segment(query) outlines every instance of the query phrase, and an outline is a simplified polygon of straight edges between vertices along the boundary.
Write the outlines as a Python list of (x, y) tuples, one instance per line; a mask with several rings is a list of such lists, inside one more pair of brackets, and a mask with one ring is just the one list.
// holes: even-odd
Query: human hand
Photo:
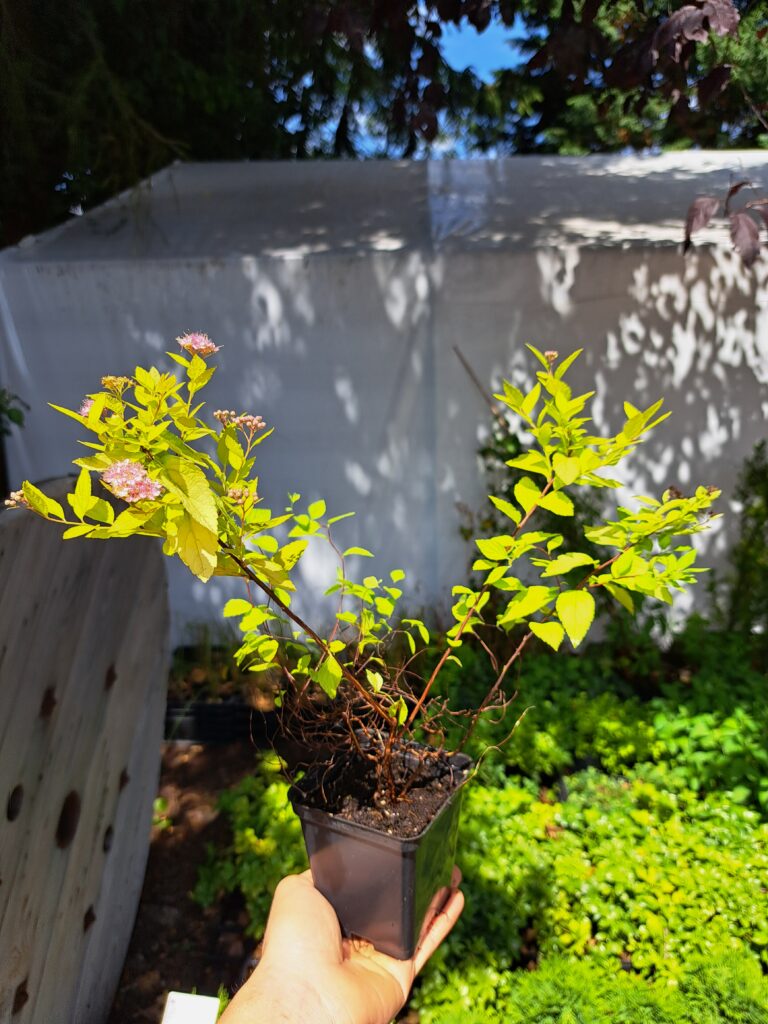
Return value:
[(343, 938), (333, 907), (314, 887), (310, 871), (284, 878), (276, 889), (266, 929), (261, 961), (221, 1018), (221, 1024), (388, 1024), (406, 1001), (414, 979), (456, 923), (464, 905), (464, 896), (457, 887), (462, 877), (455, 867), (446, 903), (428, 920), (413, 958), (401, 961), (376, 951), (370, 943)]

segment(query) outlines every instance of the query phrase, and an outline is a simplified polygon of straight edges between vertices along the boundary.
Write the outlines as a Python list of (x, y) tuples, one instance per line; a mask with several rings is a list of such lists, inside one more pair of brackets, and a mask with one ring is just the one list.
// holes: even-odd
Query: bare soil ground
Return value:
[(164, 744), (159, 795), (166, 805), (157, 815), (159, 822), (153, 829), (145, 883), (123, 973), (109, 1019), (109, 1024), (160, 1024), (168, 991), (175, 990), (216, 996), (220, 987), (230, 990), (238, 984), (253, 944), (243, 936), (248, 917), (237, 899), (227, 899), (217, 906), (204, 910), (189, 897), (209, 844), (222, 845), (228, 840), (228, 827), (215, 810), (219, 794), (251, 773), (258, 752), (247, 742), (211, 745), (172, 743)]

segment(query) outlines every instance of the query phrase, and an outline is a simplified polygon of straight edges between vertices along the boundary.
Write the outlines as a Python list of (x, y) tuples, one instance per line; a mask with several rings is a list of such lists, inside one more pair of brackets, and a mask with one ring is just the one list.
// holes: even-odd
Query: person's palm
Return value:
[(404, 1004), (416, 975), (453, 927), (463, 908), (463, 894), (456, 888), (461, 877), (455, 868), (450, 892), (442, 909), (429, 920), (413, 958), (401, 961), (378, 952), (368, 943), (342, 938), (338, 921), (331, 905), (313, 886), (310, 872), (284, 879), (276, 890), (267, 926), (261, 963), (223, 1018), (222, 1024), (267, 1020), (316, 1024), (387, 1024)]

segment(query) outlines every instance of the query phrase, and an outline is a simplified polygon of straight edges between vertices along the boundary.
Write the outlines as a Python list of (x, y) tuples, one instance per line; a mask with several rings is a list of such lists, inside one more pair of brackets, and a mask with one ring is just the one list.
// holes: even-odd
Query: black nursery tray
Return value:
[(240, 740), (250, 740), (258, 746), (268, 746), (278, 730), (275, 711), (263, 712), (240, 700), (215, 702), (193, 701), (189, 702), (169, 700), (166, 707), (165, 740), (186, 740), (204, 743), (222, 743)]

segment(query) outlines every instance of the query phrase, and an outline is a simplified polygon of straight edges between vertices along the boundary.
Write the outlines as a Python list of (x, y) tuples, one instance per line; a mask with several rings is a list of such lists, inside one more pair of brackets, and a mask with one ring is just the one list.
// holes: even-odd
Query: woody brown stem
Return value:
[[(248, 579), (261, 589), (266, 595), (284, 614), (310, 637), (323, 652), (327, 656), (331, 658), (332, 654), (327, 644), (307, 623), (284, 603), (270, 586), (258, 578), (251, 568), (226, 545), (222, 545), (229, 556), (238, 566)], [(384, 709), (370, 694), (354, 675), (344, 666), (339, 664), (344, 677), (354, 688), (368, 705), (387, 723), (391, 723), (391, 718)]]
[[(439, 660), (432, 672), (423, 691), (411, 712), (407, 721), (407, 726), (410, 727), (421, 709), (436, 679), (450, 655), (452, 648), (448, 646)], [(461, 638), (478, 604), (476, 602), (467, 612), (460, 624), (456, 636), (457, 640)], [(528, 511), (516, 528), (512, 536), (516, 537), (526, 524), (538, 507), (538, 501)], [(554, 483), (554, 478), (548, 480), (539, 497), (540, 498), (547, 494), (551, 489)], [(488, 590), (487, 582), (479, 591), (478, 597)], [(504, 675), (507, 669), (503, 669)]]

